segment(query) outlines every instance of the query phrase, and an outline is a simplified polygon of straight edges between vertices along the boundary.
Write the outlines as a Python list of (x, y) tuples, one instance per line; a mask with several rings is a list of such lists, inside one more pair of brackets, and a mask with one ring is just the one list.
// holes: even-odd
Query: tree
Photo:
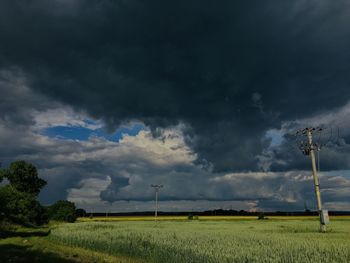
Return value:
[(86, 212), (84, 209), (76, 209), (76, 212), (75, 213), (77, 217), (85, 217), (87, 213)]
[(29, 225), (38, 225), (48, 222), (47, 217), (45, 212), (45, 208), (41, 206), (34, 195), (27, 193), (19, 191), (11, 185), (8, 185), (0, 188), (0, 204), (1, 202), (0, 210), (0, 214), (1, 218), (15, 223)]
[(24, 161), (16, 161), (11, 163), (9, 168), (5, 169), (0, 169), (0, 182), (3, 178), (7, 178), (10, 184), (2, 187), (0, 187), (0, 219), (20, 224), (33, 225), (37, 225), (45, 223), (48, 221), (46, 211), (44, 207), (40, 205), (39, 201), (36, 199), (42, 187), (46, 186), (46, 181), (38, 177), (38, 173), (36, 167), (31, 164)]
[(66, 200), (59, 200), (48, 208), (48, 214), (50, 219), (60, 221), (73, 222), (75, 221), (77, 217), (75, 212), (76, 210), (75, 204)]
[(33, 165), (24, 161), (20, 160), (21, 161), (16, 161), (11, 163), (9, 168), (4, 170), (3, 175), (5, 177), (9, 180), (10, 184), (19, 191), (31, 194), (38, 195), (40, 191), (47, 183), (46, 181), (38, 177), (38, 173), (36, 167)]

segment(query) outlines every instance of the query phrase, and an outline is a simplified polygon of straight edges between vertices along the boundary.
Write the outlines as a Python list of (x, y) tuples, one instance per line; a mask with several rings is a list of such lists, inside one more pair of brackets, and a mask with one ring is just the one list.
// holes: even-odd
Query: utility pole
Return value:
[(163, 185), (153, 185), (152, 183), (151, 187), (155, 188), (155, 221), (157, 220), (158, 208), (158, 203), (159, 189), (163, 187)]
[(302, 135), (307, 137), (307, 141), (305, 142), (301, 142), (299, 147), (302, 151), (304, 155), (309, 155), (311, 160), (312, 168), (312, 174), (314, 182), (315, 193), (316, 197), (318, 213), (319, 213), (320, 225), (320, 231), (322, 232), (326, 232), (326, 226), (329, 222), (328, 213), (328, 211), (322, 209), (322, 204), (321, 197), (320, 186), (317, 174), (317, 170), (315, 156), (315, 150), (319, 151), (320, 150), (320, 146), (316, 143), (313, 142), (313, 140), (312, 136), (314, 132), (319, 132), (323, 130), (320, 128), (306, 128), (302, 130), (297, 132), (297, 135)]

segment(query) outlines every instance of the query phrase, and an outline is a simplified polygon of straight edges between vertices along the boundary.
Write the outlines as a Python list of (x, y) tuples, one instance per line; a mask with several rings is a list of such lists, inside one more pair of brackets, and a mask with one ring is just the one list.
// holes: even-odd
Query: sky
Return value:
[(230, 1), (186, 0), (171, 1), (111, 0), (90, 1), (86, 0), (0, 1), (0, 160), (5, 167), (15, 160), (25, 160), (37, 166), (40, 176), (49, 183), (40, 194), (41, 202), (48, 205), (63, 198), (72, 201), (79, 207), (96, 212), (150, 211), (154, 209), (152, 184), (163, 184), (160, 194), (160, 211), (199, 211), (211, 209), (230, 209), (254, 211), (284, 211), (316, 209), (310, 161), (296, 146), (302, 138), (294, 136), (297, 130), (306, 127), (323, 127), (325, 131), (314, 139), (324, 144), (320, 152), (320, 179), (324, 208), (331, 210), (350, 210), (350, 30), (350, 2), (345, 0)]

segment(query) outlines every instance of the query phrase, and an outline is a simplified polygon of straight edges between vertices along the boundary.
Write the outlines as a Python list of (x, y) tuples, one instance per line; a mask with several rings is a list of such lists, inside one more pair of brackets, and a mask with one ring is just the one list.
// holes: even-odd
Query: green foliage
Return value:
[(48, 237), (51, 241), (76, 247), (80, 247), (113, 255), (125, 255), (146, 260), (152, 262), (166, 262), (170, 263), (187, 262), (215, 263), (220, 262), (250, 262), (254, 263), (261, 262), (269, 263), (280, 262), (297, 263), (302, 262), (317, 263), (335, 262), (346, 263), (350, 262), (350, 220), (332, 221), (332, 232), (324, 234), (318, 232), (319, 224), (317, 220), (269, 220), (263, 223), (256, 220), (250, 221), (207, 221), (173, 222), (169, 221), (159, 222), (122, 222), (115, 223), (111, 222), (90, 222), (75, 224), (62, 224), (52, 230)]
[(11, 185), (8, 185), (0, 188), (0, 213), (1, 219), (20, 224), (29, 225), (39, 225), (47, 222), (47, 217), (44, 209), (37, 200), (34, 195), (19, 191)]
[(66, 200), (60, 200), (48, 208), (48, 210), (49, 218), (53, 220), (71, 222), (75, 222), (76, 218), (77, 218), (75, 204)]
[(0, 183), (3, 181), (4, 175), (5, 174), (5, 170), (0, 168)]
[(2, 220), (27, 225), (38, 225), (48, 222), (45, 208), (41, 206), (37, 199), (37, 196), (40, 191), (46, 184), (44, 180), (38, 177), (38, 173), (36, 167), (31, 164), (24, 161), (16, 161), (11, 163), (9, 168), (0, 170), (0, 182), (3, 178), (7, 178), (11, 185), (0, 187), (0, 220)]
[(189, 219), (187, 220), (198, 220), (198, 216), (191, 214), (189, 214), (187, 218)]
[(47, 183), (46, 181), (38, 177), (38, 173), (36, 167), (33, 165), (24, 161), (16, 161), (11, 163), (8, 169), (3, 170), (3, 176), (7, 178), (12, 186), (16, 188), (18, 191), (25, 192), (31, 194), (38, 195), (40, 191)]

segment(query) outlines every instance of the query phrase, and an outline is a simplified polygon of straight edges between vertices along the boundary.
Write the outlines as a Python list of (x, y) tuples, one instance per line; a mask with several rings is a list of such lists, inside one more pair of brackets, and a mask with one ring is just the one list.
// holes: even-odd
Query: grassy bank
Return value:
[(29, 228), (14, 226), (4, 229), (0, 229), (0, 262), (10, 262), (14, 263), (21, 262), (31, 263), (35, 262), (42, 263), (66, 263), (83, 262), (90, 263), (109, 262), (132, 263), (142, 263), (142, 260), (136, 260), (125, 256), (117, 255), (111, 256), (104, 253), (82, 248), (73, 247), (63, 244), (59, 244), (51, 241), (48, 237), (52, 229), (58, 227), (60, 228), (70, 224), (64, 224), (60, 225), (55, 225), (39, 228)]

